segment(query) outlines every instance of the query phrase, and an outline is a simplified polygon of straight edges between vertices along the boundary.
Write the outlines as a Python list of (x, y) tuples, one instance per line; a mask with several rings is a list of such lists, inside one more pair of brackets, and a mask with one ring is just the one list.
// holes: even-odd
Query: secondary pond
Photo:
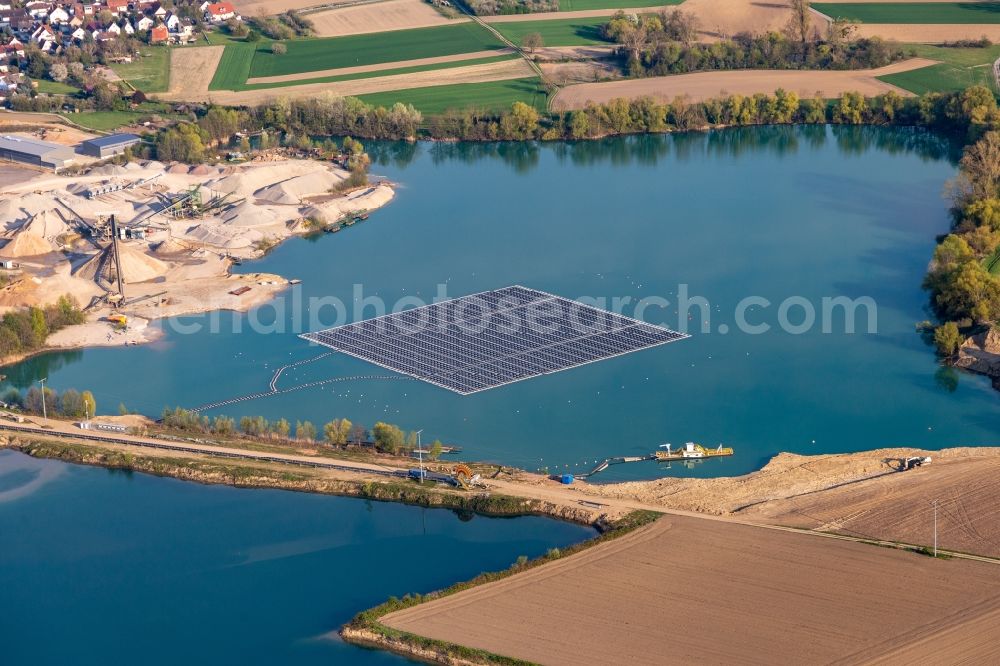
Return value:
[(344, 644), (334, 632), (359, 611), (408, 592), (429, 592), (489, 570), (505, 569), (521, 555), (533, 557), (593, 536), (594, 530), (543, 518), (494, 519), (399, 505), (281, 491), (234, 489), (38, 460), (17, 453), (0, 451), (0, 613), (0, 660), (5, 664), (103, 664), (127, 660), (151, 664), (207, 663), (230, 664), (401, 664), (404, 659)]
[[(232, 416), (255, 414), (321, 423), (339, 416), (369, 426), (381, 419), (466, 448), (463, 456), (555, 471), (584, 471), (603, 456), (647, 454), (664, 442), (733, 445), (736, 456), (687, 468), (643, 463), (614, 466), (596, 480), (648, 477), (663, 474), (726, 475), (750, 472), (777, 452), (842, 452), (901, 445), (930, 448), (995, 443), (1000, 424), (996, 395), (983, 378), (940, 371), (931, 348), (914, 327), (929, 317), (920, 284), (937, 236), (949, 229), (944, 184), (955, 175), (955, 148), (934, 135), (906, 129), (827, 127), (766, 127), (676, 136), (635, 137), (576, 144), (373, 144), (377, 172), (399, 184), (397, 199), (365, 222), (338, 233), (291, 241), (241, 271), (269, 270), (304, 282), (250, 316), (227, 313), (172, 321), (163, 340), (149, 347), (89, 350), (38, 357), (6, 372), (19, 387), (46, 376), (53, 387), (91, 388), (103, 410), (114, 412), (119, 403), (155, 416), (167, 404), (190, 406), (266, 389), (274, 368), (320, 354), (295, 333), (335, 324), (338, 300), (351, 321), (380, 314), (371, 297), (391, 307), (434, 298), (442, 284), (450, 297), (519, 284), (574, 298), (630, 298), (622, 312), (691, 332), (688, 340), (465, 397), (416, 381), (352, 380), (233, 405), (221, 410)], [(353, 358), (336, 355), (289, 370), (279, 382), (284, 387), (336, 377), (392, 374)], [(824, 299), (859, 299), (852, 334), (842, 307), (824, 312)], [(639, 314), (634, 307), (641, 298), (651, 304)]]

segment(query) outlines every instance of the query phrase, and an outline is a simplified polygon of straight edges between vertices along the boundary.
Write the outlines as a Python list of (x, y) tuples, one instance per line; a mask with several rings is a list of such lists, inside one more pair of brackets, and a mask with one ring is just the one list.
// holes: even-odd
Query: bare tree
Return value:
[(792, 16), (789, 23), (788, 30), (789, 34), (800, 42), (804, 48), (809, 38), (810, 18), (810, 4), (809, 0), (789, 0), (789, 4), (792, 11)]
[(522, 39), (521, 45), (523, 49), (533, 54), (535, 50), (543, 47), (544, 43), (542, 35), (536, 31), (525, 35)]

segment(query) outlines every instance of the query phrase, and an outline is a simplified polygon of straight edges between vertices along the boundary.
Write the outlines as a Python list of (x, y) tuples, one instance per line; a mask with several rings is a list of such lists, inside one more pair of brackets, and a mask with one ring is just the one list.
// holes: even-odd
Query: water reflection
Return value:
[(39, 355), (17, 364), (4, 367), (3, 372), (6, 376), (5, 385), (11, 385), (19, 389), (26, 389), (39, 380), (47, 377), (65, 366), (83, 360), (83, 350), (71, 350), (73, 351), (53, 352)]
[(543, 143), (535, 142), (370, 142), (365, 145), (375, 164), (405, 167), (427, 149), (435, 165), (454, 160), (471, 164), (484, 159), (498, 159), (513, 167), (517, 173), (527, 173), (538, 166), (543, 151), (550, 151), (561, 162), (581, 166), (604, 164), (622, 166), (634, 164), (654, 166), (669, 155), (681, 162), (707, 155), (736, 158), (761, 153), (783, 155), (796, 152), (802, 147), (819, 148), (832, 139), (841, 152), (848, 155), (859, 155), (874, 147), (893, 154), (914, 153), (925, 159), (948, 159), (955, 163), (961, 154), (961, 144), (945, 136), (919, 128), (907, 127), (890, 129), (875, 126), (807, 125), (766, 125), (697, 132), (624, 136), (598, 140)]

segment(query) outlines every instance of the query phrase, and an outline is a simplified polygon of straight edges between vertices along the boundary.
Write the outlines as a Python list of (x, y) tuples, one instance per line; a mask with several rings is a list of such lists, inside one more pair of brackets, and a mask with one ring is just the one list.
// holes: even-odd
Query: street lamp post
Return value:
[(419, 465), (420, 471), (419, 482), (422, 483), (424, 475), (422, 459), (422, 455), (421, 438), (422, 429), (416, 431), (418, 441), (417, 445)]
[(47, 418), (47, 410), (45, 400), (45, 388), (44, 383), (47, 378), (44, 378), (37, 381), (41, 386), (41, 395), (43, 411), (43, 418)]

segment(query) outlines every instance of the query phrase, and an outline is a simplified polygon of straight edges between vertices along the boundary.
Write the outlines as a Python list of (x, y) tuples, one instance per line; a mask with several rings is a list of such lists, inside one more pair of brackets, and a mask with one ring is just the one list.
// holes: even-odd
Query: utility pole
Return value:
[(422, 459), (422, 455), (421, 438), (422, 429), (417, 431), (416, 432), (418, 441), (417, 445), (420, 474), (419, 482), (422, 483), (424, 475)]
[(43, 418), (47, 418), (47, 412), (45, 400), (45, 388), (44, 383), (47, 378), (44, 378), (37, 381), (41, 386), (41, 393), (43, 412)]

